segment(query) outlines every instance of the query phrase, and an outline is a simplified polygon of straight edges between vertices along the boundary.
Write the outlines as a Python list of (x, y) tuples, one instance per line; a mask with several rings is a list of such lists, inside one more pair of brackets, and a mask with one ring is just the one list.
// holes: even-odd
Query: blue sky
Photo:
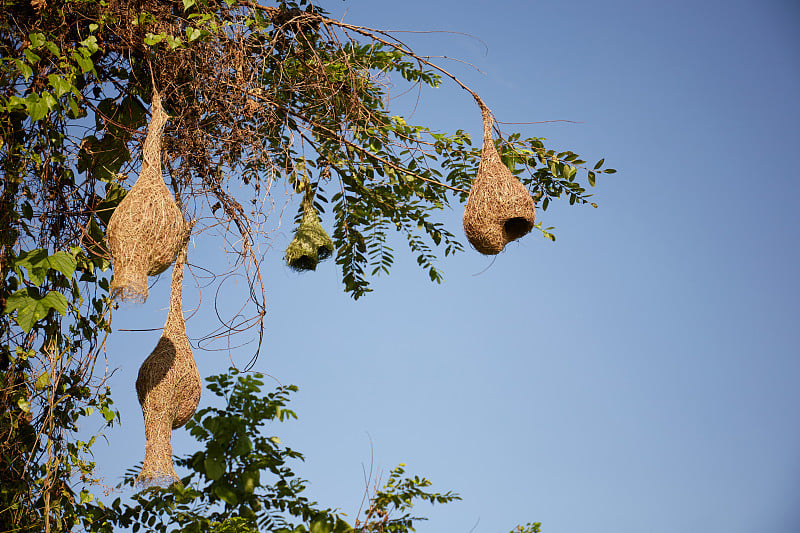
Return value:
[[(701, 1), (373, 2), (348, 0), (324, 6), (350, 23), (380, 28), (463, 32), (481, 40), (448, 33), (399, 35), (423, 55), (458, 57), (483, 71), (445, 60), (443, 64), (482, 96), (500, 122), (520, 122), (565, 119), (581, 122), (503, 127), (503, 131), (545, 137), (554, 148), (572, 149), (591, 162), (603, 157), (619, 173), (598, 180), (595, 209), (554, 205), (538, 217), (556, 228), (556, 244), (533, 235), (509, 246), (494, 262), (472, 251), (441, 261), (445, 284), (433, 285), (399, 244), (395, 271), (375, 283), (375, 292), (355, 303), (343, 294), (334, 263), (323, 263), (315, 274), (297, 275), (282, 265), (281, 254), (292, 235), (289, 227), (277, 230), (264, 266), (269, 305), (265, 343), (255, 368), (301, 388), (292, 402), (300, 421), (269, 429), (308, 458), (297, 470), (310, 481), (313, 499), (354, 514), (365, 488), (362, 467), (387, 471), (399, 462), (433, 480), (437, 489), (458, 491), (465, 501), (418, 512), (431, 517), (418, 531), (497, 533), (529, 521), (542, 521), (546, 532), (671, 533), (675, 530), (736, 533), (800, 531), (800, 405), (798, 331), (798, 168), (800, 109), (800, 7), (793, 1)], [(139, 365), (155, 344), (159, 333), (113, 332), (106, 347), (123, 425), (109, 434), (110, 445), (97, 451), (98, 466), (109, 485), (144, 454), (144, 432), (133, 386)], [(410, 120), (445, 132), (462, 128), (479, 135), (480, 115), (468, 94), (447, 83), (423, 94)], [(163, 276), (146, 305), (115, 312), (115, 328), (160, 327), (168, 278)], [(200, 337), (212, 327), (211, 293), (204, 293), (200, 313), (187, 324), (190, 337)], [(220, 372), (231, 364), (227, 353), (195, 351), (202, 375)], [(205, 240), (190, 250), (190, 262), (202, 265), (217, 261), (218, 245)], [(461, 210), (444, 213), (450, 229), (460, 233)], [(395, 112), (408, 116), (416, 101), (399, 97)], [(177, 453), (192, 441), (178, 430), (172, 439)], [(234, 363), (245, 365), (251, 352), (233, 351)], [(186, 303), (196, 302), (198, 294), (187, 286)], [(306, 330), (309, 307), (315, 318), (313, 331)]]

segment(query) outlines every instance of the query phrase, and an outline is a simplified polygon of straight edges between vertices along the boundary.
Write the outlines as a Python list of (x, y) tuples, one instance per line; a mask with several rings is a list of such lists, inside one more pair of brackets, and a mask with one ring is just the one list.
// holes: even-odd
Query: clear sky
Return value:
[[(603, 157), (619, 173), (597, 180), (597, 209), (553, 206), (538, 217), (556, 228), (556, 244), (534, 235), (511, 245), (494, 262), (472, 251), (441, 261), (445, 284), (433, 285), (398, 241), (395, 271), (375, 283), (375, 292), (355, 303), (343, 293), (334, 263), (322, 263), (316, 273), (297, 275), (282, 265), (281, 254), (292, 235), (289, 226), (279, 229), (264, 267), (269, 307), (264, 345), (255, 368), (301, 388), (292, 402), (300, 420), (269, 429), (308, 459), (296, 469), (311, 482), (310, 495), (322, 504), (355, 513), (365, 487), (362, 468), (389, 469), (400, 462), (434, 481), (436, 489), (458, 491), (465, 500), (439, 509), (421, 506), (418, 514), (432, 516), (419, 532), (504, 533), (520, 522), (542, 521), (546, 533), (800, 532), (800, 398), (798, 200), (800, 193), (800, 4), (793, 0), (727, 1), (402, 1), (335, 0), (322, 6), (353, 24), (401, 30), (444, 30), (469, 34), (399, 34), (422, 55), (458, 57), (482, 72), (452, 61), (443, 63), (482, 96), (500, 122), (569, 119), (581, 124), (505, 125), (503, 131), (546, 137), (553, 147), (574, 150), (591, 162)], [(144, 431), (133, 385), (139, 365), (155, 344), (159, 333), (114, 332), (106, 345), (122, 424), (97, 451), (98, 468), (110, 485), (144, 455)], [(449, 83), (423, 94), (411, 120), (445, 132), (462, 128), (479, 135), (480, 115), (468, 94)], [(114, 328), (161, 327), (169, 276), (159, 282), (147, 304), (115, 312)], [(199, 313), (187, 323), (189, 337), (200, 337), (213, 327), (212, 291), (205, 291)], [(231, 365), (228, 353), (194, 351), (202, 375), (217, 373)], [(215, 262), (219, 251), (212, 242), (197, 242), (188, 259), (199, 266)], [(191, 439), (178, 430), (173, 438), (176, 453), (190, 452)], [(461, 209), (443, 215), (453, 232), (460, 232)], [(415, 101), (401, 97), (395, 111), (408, 116)], [(245, 365), (251, 352), (233, 351), (234, 363)], [(197, 302), (198, 293), (187, 285), (186, 302)]]

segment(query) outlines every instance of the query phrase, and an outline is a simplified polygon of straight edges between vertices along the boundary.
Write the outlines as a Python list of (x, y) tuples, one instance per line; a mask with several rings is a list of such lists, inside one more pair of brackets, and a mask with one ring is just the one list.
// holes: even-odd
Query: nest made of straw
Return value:
[(495, 146), (491, 131), (493, 119), (487, 107), (481, 103), (484, 129), (484, 136), (481, 159), (477, 175), (470, 191), (463, 219), (464, 229), (468, 240), (477, 251), (486, 255), (494, 255), (500, 253), (509, 242), (521, 238), (533, 229), (535, 218), (535, 202), (525, 187), (502, 162)]
[(182, 284), (189, 230), (188, 229), (173, 270), (169, 311), (163, 334), (153, 352), (149, 355), (140, 368), (136, 384), (137, 395), (143, 411), (146, 437), (145, 460), (137, 481), (140, 486), (168, 485), (178, 480), (172, 461), (171, 431), (184, 425), (195, 413), (201, 393), (201, 380), (187, 336), (182, 309)]
[(285, 254), (286, 264), (291, 268), (298, 271), (315, 270), (319, 262), (330, 257), (334, 250), (334, 245), (332, 240), (321, 225), (320, 220), (314, 207), (314, 192), (309, 182), (306, 178), (302, 185), (304, 196), (302, 203), (303, 214), (293, 239), (287, 248)]
[(151, 117), (143, 149), (142, 168), (137, 181), (116, 209), (110, 219), (107, 230), (108, 244), (114, 267), (114, 275), (110, 292), (115, 299), (144, 302), (148, 296), (147, 276), (160, 274), (172, 264), (179, 250), (184, 232), (185, 222), (181, 211), (165, 184), (161, 172), (161, 157), (162, 135), (168, 116), (162, 108), (159, 94), (154, 92), (152, 103)]

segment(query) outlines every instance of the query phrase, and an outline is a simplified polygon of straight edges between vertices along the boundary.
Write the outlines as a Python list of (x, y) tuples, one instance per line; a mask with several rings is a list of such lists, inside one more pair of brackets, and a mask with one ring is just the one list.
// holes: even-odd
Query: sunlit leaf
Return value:
[(67, 306), (67, 301), (64, 295), (54, 291), (50, 291), (43, 297), (39, 297), (37, 289), (31, 288), (27, 288), (19, 290), (7, 298), (6, 305), (4, 313), (9, 314), (16, 310), (17, 312), (15, 319), (19, 326), (27, 333), (33, 328), (34, 324), (49, 314), (50, 309), (54, 309), (64, 316), (66, 314)]

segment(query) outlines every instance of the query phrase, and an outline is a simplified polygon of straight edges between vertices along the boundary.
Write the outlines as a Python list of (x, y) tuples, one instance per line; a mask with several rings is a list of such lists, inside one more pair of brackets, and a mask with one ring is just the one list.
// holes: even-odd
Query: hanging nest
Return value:
[(301, 190), (305, 190), (302, 205), (303, 215), (295, 234), (294, 238), (286, 250), (285, 255), (286, 264), (291, 268), (297, 271), (315, 270), (319, 262), (330, 257), (334, 250), (334, 245), (332, 240), (322, 227), (314, 206), (314, 195), (313, 190), (307, 178), (303, 182)]
[(195, 413), (201, 393), (201, 381), (186, 333), (182, 307), (182, 284), (189, 230), (188, 229), (173, 270), (169, 311), (163, 334), (153, 352), (149, 355), (140, 368), (136, 384), (137, 395), (143, 411), (146, 437), (146, 445), (144, 463), (136, 483), (141, 486), (166, 486), (178, 481), (172, 462), (171, 431), (184, 425)]
[(148, 294), (147, 277), (162, 273), (173, 263), (180, 247), (185, 224), (181, 211), (164, 183), (161, 172), (161, 151), (162, 135), (168, 116), (162, 109), (160, 96), (154, 92), (149, 126), (143, 149), (142, 168), (138, 179), (111, 216), (107, 229), (107, 238), (114, 268), (111, 292), (113, 298), (123, 301), (145, 302)]
[(480, 165), (468, 197), (463, 220), (465, 233), (469, 241), (478, 252), (487, 255), (499, 254), (509, 242), (521, 238), (533, 229), (535, 218), (535, 204), (527, 189), (510, 171), (502, 162), (494, 144), (491, 131), (493, 120), (491, 113), (483, 103), (479, 102), (483, 116), (484, 138)]

